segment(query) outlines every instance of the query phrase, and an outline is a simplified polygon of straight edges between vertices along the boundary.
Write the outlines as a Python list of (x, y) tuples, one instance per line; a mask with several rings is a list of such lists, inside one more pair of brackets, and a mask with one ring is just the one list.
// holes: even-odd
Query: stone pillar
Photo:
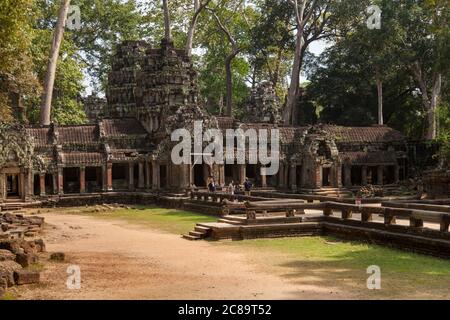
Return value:
[(82, 165), (79, 169), (79, 173), (80, 189), (80, 193), (85, 193), (86, 191), (86, 186), (85, 171), (85, 167), (83, 166)]
[(34, 194), (34, 175), (32, 169), (30, 168), (27, 172), (27, 182), (26, 182), (28, 187), (27, 190), (26, 197), (29, 198), (33, 196)]
[(2, 173), (0, 173), (0, 203), (2, 203), (4, 201), (5, 197), (5, 191), (6, 179), (6, 175)]
[(62, 195), (63, 193), (64, 195), (64, 184), (63, 169), (62, 167), (58, 167), (58, 173), (57, 171), (58, 179), (57, 177), (58, 185), (58, 194)]
[(394, 182), (395, 184), (399, 183), (399, 179), (400, 181), (399, 176), (400, 167), (397, 163), (394, 167)]
[(284, 180), (285, 175), (284, 171), (285, 167), (283, 163), (280, 162), (279, 164), (278, 181), (278, 185), (280, 188), (284, 188), (285, 186), (285, 178)]
[(218, 171), (219, 169), (219, 184), (221, 185), (225, 185), (225, 165), (223, 164), (219, 164)]
[(342, 166), (339, 164), (335, 166), (335, 187), (340, 188), (342, 187)]
[(151, 178), (150, 173), (151, 171), (150, 162), (146, 161), (145, 164), (145, 187), (147, 190), (151, 188)]
[(266, 188), (267, 186), (267, 181), (266, 168), (265, 166), (261, 166), (260, 168), (261, 174), (261, 186), (262, 188)]
[(152, 161), (152, 187), (155, 191), (156, 190), (160, 188), (159, 169), (159, 163), (156, 161)]
[(52, 180), (53, 194), (57, 194), (58, 192), (58, 174), (55, 172), (53, 172), (52, 175)]
[(297, 188), (297, 180), (296, 182), (297, 174), (296, 169), (297, 169), (295, 164), (291, 164), (290, 167), (290, 171), (289, 173), (290, 177), (289, 179), (290, 187), (292, 190), (296, 190)]
[(345, 179), (344, 183), (346, 187), (350, 187), (352, 186), (351, 177), (351, 166), (349, 165), (345, 165), (344, 168), (345, 174), (344, 172), (345, 178)]
[(138, 165), (139, 174), (138, 179), (138, 188), (140, 189), (144, 189), (145, 185), (144, 165), (144, 163), (143, 162), (139, 162)]
[(239, 183), (242, 184), (245, 182), (246, 174), (246, 165), (244, 164), (240, 164), (238, 165), (239, 167)]
[(182, 174), (181, 181), (181, 188), (184, 189), (189, 188), (190, 186), (190, 165), (188, 164), (181, 164), (181, 176)]
[(112, 163), (108, 162), (106, 166), (106, 187), (107, 191), (112, 191), (113, 189), (113, 188), (112, 169), (113, 165)]
[(46, 195), (45, 184), (45, 173), (40, 173), (39, 177), (40, 181), (40, 196), (44, 196)]
[(129, 165), (128, 181), (129, 183), (128, 189), (131, 191), (134, 191), (134, 163), (130, 162)]
[(381, 165), (377, 167), (377, 184), (379, 185), (383, 185), (383, 166)]
[(362, 182), (361, 181), (362, 186), (363, 186), (367, 185), (367, 166), (363, 165), (361, 168), (361, 180)]

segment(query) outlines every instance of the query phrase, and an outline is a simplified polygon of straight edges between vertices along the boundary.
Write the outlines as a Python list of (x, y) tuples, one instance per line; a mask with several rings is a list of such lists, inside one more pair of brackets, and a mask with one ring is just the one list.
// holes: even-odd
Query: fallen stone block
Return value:
[(38, 252), (44, 252), (46, 251), (46, 247), (44, 241), (41, 239), (35, 239), (34, 241), (37, 253)]
[(0, 249), (0, 261), (8, 261), (6, 260), (14, 261), (15, 259), (15, 254), (14, 254), (8, 250), (2, 249)]
[(15, 261), (19, 264), (24, 268), (28, 267), (29, 266), (34, 263), (37, 263), (38, 261), (38, 257), (33, 253), (20, 253), (16, 255)]
[(14, 272), (22, 269), (23, 268), (19, 264), (14, 261), (4, 261), (0, 262), (0, 274), (6, 279), (8, 287), (9, 286), (13, 286), (15, 282), (14, 281)]
[(14, 278), (16, 285), (32, 284), (39, 283), (40, 281), (40, 272), (35, 270), (19, 270), (14, 272)]
[(50, 260), (54, 261), (61, 262), (65, 260), (65, 254), (62, 252), (55, 252), (50, 255)]

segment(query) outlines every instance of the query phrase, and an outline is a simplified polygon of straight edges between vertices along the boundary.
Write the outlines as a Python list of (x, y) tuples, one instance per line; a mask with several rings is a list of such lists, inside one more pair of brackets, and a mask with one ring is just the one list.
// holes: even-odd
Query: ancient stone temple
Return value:
[[(170, 41), (163, 40), (159, 48), (153, 48), (144, 41), (128, 41), (119, 45), (113, 58), (106, 97), (107, 104), (90, 97), (85, 104), (91, 124), (68, 126), (35, 126), (1, 125), (0, 130), (0, 201), (37, 199), (50, 196), (59, 197), (68, 194), (82, 195), (92, 193), (127, 192), (182, 191), (192, 185), (203, 187), (211, 175), (220, 186), (232, 180), (242, 183), (246, 177), (254, 181), (255, 187), (299, 191), (325, 188), (348, 189), (367, 184), (395, 184), (408, 177), (408, 163), (405, 137), (397, 131), (385, 126), (359, 127), (346, 127), (323, 125), (304, 127), (279, 125), (279, 103), (269, 82), (260, 84), (252, 94), (245, 123), (229, 117), (213, 117), (202, 105), (197, 86), (197, 75), (189, 58), (184, 50), (176, 49)], [(181, 128), (192, 130), (194, 121), (203, 120), (203, 129), (217, 129), (224, 132), (228, 129), (278, 129), (280, 133), (280, 168), (276, 175), (266, 176), (261, 174), (261, 164), (173, 164), (170, 156), (174, 143), (170, 137), (174, 129)]]

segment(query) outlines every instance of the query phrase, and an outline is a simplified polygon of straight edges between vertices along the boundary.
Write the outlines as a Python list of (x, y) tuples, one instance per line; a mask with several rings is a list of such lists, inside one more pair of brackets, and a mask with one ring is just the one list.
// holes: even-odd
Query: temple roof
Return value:
[(357, 127), (352, 127), (336, 126), (328, 125), (323, 127), (324, 130), (336, 136), (337, 142), (356, 143), (368, 143), (391, 142), (398, 142), (405, 141), (406, 138), (403, 134), (396, 130), (386, 126)]

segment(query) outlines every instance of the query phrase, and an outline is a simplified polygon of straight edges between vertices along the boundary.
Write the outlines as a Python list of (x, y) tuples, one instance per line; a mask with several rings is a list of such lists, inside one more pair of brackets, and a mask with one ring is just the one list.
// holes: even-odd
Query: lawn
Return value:
[[(445, 298), (450, 299), (450, 261), (389, 248), (382, 246), (352, 241), (343, 241), (333, 237), (301, 237), (296, 238), (259, 239), (241, 241), (225, 242), (226, 245), (250, 252), (249, 260), (268, 269), (281, 274), (291, 281), (316, 286), (329, 286), (353, 292), (363, 297), (370, 298)], [(367, 267), (372, 265), (380, 266), (381, 272), (381, 290), (368, 290), (366, 285), (368, 276)]]
[(93, 212), (89, 207), (81, 209), (81, 213), (87, 213), (96, 217), (122, 219), (130, 223), (147, 225), (169, 232), (177, 234), (184, 234), (194, 229), (197, 222), (215, 222), (218, 218), (213, 216), (175, 209), (170, 209), (157, 207), (141, 206), (134, 206), (130, 209), (121, 208), (113, 211), (97, 212)]

